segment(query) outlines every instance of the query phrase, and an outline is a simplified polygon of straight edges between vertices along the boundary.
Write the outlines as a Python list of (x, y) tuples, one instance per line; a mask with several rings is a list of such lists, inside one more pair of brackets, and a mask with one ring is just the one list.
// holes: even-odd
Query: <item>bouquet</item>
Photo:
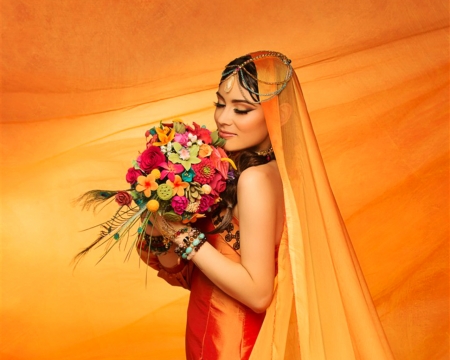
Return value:
[(192, 223), (213, 209), (220, 200), (220, 195), (225, 189), (227, 180), (232, 179), (235, 166), (232, 160), (228, 158), (222, 147), (226, 141), (219, 137), (217, 131), (212, 132), (204, 126), (200, 126), (194, 122), (191, 127), (179, 119), (175, 119), (170, 123), (161, 123), (146, 131), (146, 149), (138, 155), (127, 172), (125, 178), (130, 187), (125, 190), (112, 191), (108, 190), (92, 190), (82, 195), (78, 200), (82, 203), (83, 209), (95, 208), (107, 200), (113, 198), (119, 207), (111, 219), (99, 225), (102, 229), (97, 240), (80, 253), (81, 257), (94, 246), (109, 242), (104, 257), (118, 241), (129, 236), (136, 223), (140, 223), (135, 234), (135, 242), (143, 239), (146, 226), (159, 216), (166, 221), (173, 222)]

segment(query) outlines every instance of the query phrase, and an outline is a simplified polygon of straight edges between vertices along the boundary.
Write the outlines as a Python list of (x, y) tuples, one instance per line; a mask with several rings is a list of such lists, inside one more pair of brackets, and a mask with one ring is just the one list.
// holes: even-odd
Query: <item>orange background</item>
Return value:
[(78, 232), (111, 216), (115, 205), (94, 216), (73, 205), (72, 200), (88, 189), (125, 189), (124, 173), (144, 143), (144, 133), (151, 123), (176, 117), (212, 126), (214, 93), (223, 66), (231, 59), (251, 51), (266, 49), (281, 51), (291, 57), (303, 89), (331, 183), (393, 351), (398, 359), (445, 359), (448, 355), (448, 120), (449, 90), (448, 5), (446, 1), (396, 0), (287, 1), (154, 1), (2, 0), (1, 189), (1, 359), (183, 359), (183, 340), (187, 292), (169, 286), (140, 264), (135, 253), (124, 263), (128, 248), (116, 249), (96, 266), (101, 250), (94, 251), (74, 270), (70, 262), (75, 253), (95, 238), (97, 231)]

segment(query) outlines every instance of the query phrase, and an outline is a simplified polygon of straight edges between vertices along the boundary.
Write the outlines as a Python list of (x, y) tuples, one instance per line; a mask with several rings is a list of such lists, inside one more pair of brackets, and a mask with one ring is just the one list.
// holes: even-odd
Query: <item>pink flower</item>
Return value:
[(140, 156), (140, 159), (138, 159), (139, 164), (141, 169), (147, 173), (148, 173), (152, 172), (150, 171), (156, 168), (162, 163), (166, 160), (165, 156), (161, 151), (159, 147), (155, 146), (151, 146), (145, 150)]
[(127, 173), (126, 176), (126, 181), (130, 184), (134, 184), (137, 180), (138, 177), (142, 175), (141, 171), (138, 170), (134, 168), (129, 168)]
[(187, 146), (187, 142), (189, 141), (188, 134), (188, 133), (181, 134), (177, 133), (176, 132), (174, 139), (174, 141), (179, 143), (183, 146)]
[(222, 176), (218, 173), (216, 173), (211, 182), (210, 185), (212, 189), (212, 191), (211, 193), (217, 196), (226, 189), (226, 182)]
[(178, 174), (184, 171), (184, 167), (180, 164), (173, 164), (173, 163), (169, 161), (162, 164), (158, 165), (165, 170), (161, 170), (161, 176), (160, 178), (161, 180), (168, 176), (169, 180), (174, 181), (174, 178), (175, 174)]
[(120, 191), (116, 194), (115, 199), (115, 201), (121, 206), (128, 206), (130, 205), (132, 201), (132, 197), (131, 196), (128, 192), (124, 191)]
[(214, 197), (213, 197), (209, 195), (202, 195), (201, 200), (200, 198), (200, 203), (198, 211), (199, 213), (203, 213), (207, 211), (210, 206), (214, 204)]
[(181, 215), (187, 207), (188, 203), (188, 201), (186, 197), (182, 196), (175, 196), (172, 198), (171, 205), (173, 208), (175, 213)]
[(207, 144), (211, 144), (212, 140), (211, 138), (211, 134), (210, 130), (207, 129), (202, 127), (194, 122), (193, 121), (194, 129), (188, 126), (186, 126), (187, 130), (193, 134), (191, 135), (196, 135), (198, 139), (203, 141), (203, 143)]
[(195, 181), (204, 184), (210, 183), (210, 182), (213, 178), (216, 171), (213, 165), (213, 164), (209, 158), (202, 158), (200, 163), (192, 165), (192, 167), (195, 173), (194, 180)]

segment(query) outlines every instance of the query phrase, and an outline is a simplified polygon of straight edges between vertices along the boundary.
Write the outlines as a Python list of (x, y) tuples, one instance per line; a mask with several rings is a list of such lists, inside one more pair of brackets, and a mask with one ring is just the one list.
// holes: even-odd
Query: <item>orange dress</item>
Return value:
[[(152, 256), (149, 262), (150, 266), (158, 270), (158, 276), (164, 279), (170, 284), (183, 287), (191, 290), (187, 314), (186, 339), (186, 359), (191, 360), (197, 360), (201, 359), (210, 360), (221, 359), (225, 360), (248, 359), (252, 350), (266, 313), (256, 313), (241, 303), (226, 294), (216, 286), (197, 268), (193, 262), (184, 262), (176, 268), (170, 269), (163, 268), (158, 261), (156, 256)], [(211, 234), (207, 235), (208, 242), (226, 257), (236, 262), (240, 262), (239, 241), (239, 227), (238, 220), (233, 218), (232, 222), (225, 231), (219, 234)], [(195, 224), (204, 232), (210, 231), (215, 228), (210, 219)]]

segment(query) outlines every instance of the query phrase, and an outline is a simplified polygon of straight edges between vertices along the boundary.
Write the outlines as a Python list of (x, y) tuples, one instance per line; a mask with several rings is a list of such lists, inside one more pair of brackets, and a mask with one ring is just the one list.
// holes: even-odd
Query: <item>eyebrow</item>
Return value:
[[(256, 105), (250, 102), (245, 99), (234, 99), (230, 101), (233, 103), (244, 103), (254, 106)], [(224, 98), (217, 90), (216, 94), (217, 96), (223, 100), (224, 100)]]

